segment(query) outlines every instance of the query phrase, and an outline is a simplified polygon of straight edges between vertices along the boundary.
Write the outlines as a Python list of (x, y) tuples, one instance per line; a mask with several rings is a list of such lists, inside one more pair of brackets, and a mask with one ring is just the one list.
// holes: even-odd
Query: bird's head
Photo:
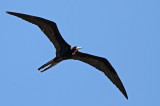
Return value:
[(74, 54), (80, 49), (82, 49), (82, 47), (72, 46), (71, 47), (72, 55), (76, 55)]

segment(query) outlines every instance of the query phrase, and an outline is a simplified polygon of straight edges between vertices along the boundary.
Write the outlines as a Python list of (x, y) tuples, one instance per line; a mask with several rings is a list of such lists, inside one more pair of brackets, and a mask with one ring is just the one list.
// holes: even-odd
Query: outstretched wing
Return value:
[(128, 97), (124, 87), (114, 68), (113, 68), (107, 59), (101, 57), (95, 56), (89, 54), (78, 52), (72, 57), (72, 59), (77, 60), (79, 60), (88, 64), (98, 69), (103, 72), (104, 72), (105, 75), (114, 83), (123, 94), (128, 100)]
[(68, 46), (69, 48), (69, 45), (62, 37), (57, 27), (56, 23), (42, 18), (34, 16), (24, 14), (20, 13), (10, 12), (6, 12), (9, 14), (16, 16), (25, 20), (32, 23), (33, 24), (37, 25), (44, 33), (49, 39), (53, 44), (55, 47), (57, 51), (59, 51), (64, 47)]

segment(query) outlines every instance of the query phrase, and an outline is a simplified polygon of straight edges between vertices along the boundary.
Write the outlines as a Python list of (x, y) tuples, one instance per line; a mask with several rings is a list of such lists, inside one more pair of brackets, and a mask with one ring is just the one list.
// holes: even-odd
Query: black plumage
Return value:
[(128, 97), (124, 87), (114, 68), (112, 66), (107, 59), (101, 57), (95, 56), (88, 54), (77, 51), (82, 47), (72, 46), (70, 46), (62, 37), (57, 27), (56, 23), (39, 17), (28, 15), (20, 13), (10, 12), (6, 12), (9, 14), (16, 16), (25, 20), (31, 23), (36, 25), (40, 28), (53, 44), (55, 46), (56, 50), (56, 57), (45, 64), (43, 65), (39, 68), (37, 69), (39, 70), (44, 69), (40, 72), (43, 72), (52, 67), (60, 62), (64, 60), (69, 59), (79, 60), (88, 64), (96, 68), (104, 73), (117, 87), (123, 94), (128, 100)]

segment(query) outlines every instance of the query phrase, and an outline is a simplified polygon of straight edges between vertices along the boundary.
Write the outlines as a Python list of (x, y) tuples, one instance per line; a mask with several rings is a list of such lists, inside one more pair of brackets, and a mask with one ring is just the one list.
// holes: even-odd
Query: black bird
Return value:
[(79, 60), (88, 64), (96, 68), (104, 73), (118, 88), (128, 100), (128, 97), (124, 87), (114, 68), (112, 66), (106, 58), (105, 60), (105, 58), (92, 55), (77, 51), (83, 47), (71, 46), (62, 38), (62, 37), (57, 27), (56, 23), (36, 16), (33, 16), (20, 13), (10, 12), (6, 12), (9, 14), (16, 16), (25, 20), (31, 23), (36, 25), (40, 28), (53, 44), (55, 46), (56, 50), (56, 57), (45, 64), (43, 65), (39, 68), (37, 69), (39, 70), (44, 69), (40, 72), (43, 72), (59, 63), (60, 62), (67, 59)]

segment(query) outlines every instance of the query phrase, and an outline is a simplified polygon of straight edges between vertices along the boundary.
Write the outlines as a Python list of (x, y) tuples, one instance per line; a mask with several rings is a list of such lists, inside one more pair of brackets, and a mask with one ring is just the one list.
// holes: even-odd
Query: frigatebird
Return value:
[(128, 97), (125, 89), (118, 75), (115, 70), (109, 62), (108, 60), (102, 57), (100, 57), (92, 55), (85, 53), (84, 53), (77, 51), (83, 47), (71, 46), (62, 38), (62, 37), (55, 22), (53, 22), (51, 21), (40, 17), (34, 16), (29, 15), (20, 13), (12, 12), (8, 12), (7, 10), (7, 13), (18, 17), (23, 19), (29, 22), (38, 26), (49, 39), (53, 44), (56, 49), (56, 57), (40, 67), (40, 68), (37, 69), (40, 70), (42, 69), (41, 73), (42, 72), (43, 72), (59, 63), (60, 62), (64, 60), (71, 59), (75, 60), (79, 60), (88, 64), (96, 68), (104, 73), (117, 87), (123, 94), (128, 100)]

